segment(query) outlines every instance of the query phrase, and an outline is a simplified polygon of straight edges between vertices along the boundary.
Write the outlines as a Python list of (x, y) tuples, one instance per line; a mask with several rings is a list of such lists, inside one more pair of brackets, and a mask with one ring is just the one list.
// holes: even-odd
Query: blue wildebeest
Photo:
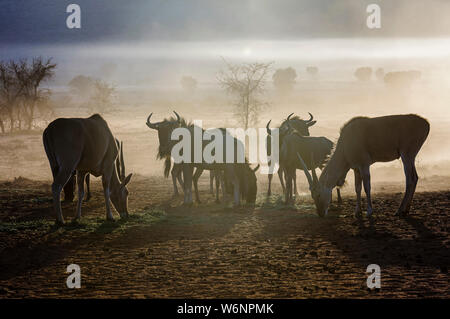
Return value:
[[(306, 159), (307, 166), (307, 170), (312, 170), (314, 173), (316, 168), (322, 168), (326, 160), (331, 153), (333, 146), (333, 142), (324, 137), (319, 137), (303, 136), (294, 131), (284, 138), (280, 151), (280, 165), (284, 168), (286, 175), (286, 185), (285, 200), (286, 204), (292, 200), (293, 194), (292, 183), (295, 181), (296, 169), (304, 169), (303, 165), (299, 162), (298, 155), (299, 154)], [(339, 188), (337, 190), (338, 203), (342, 201)], [(342, 186), (345, 180), (340, 180), (337, 185)]]
[[(171, 156), (171, 152), (174, 145), (178, 143), (178, 140), (172, 140), (171, 135), (173, 130), (179, 127), (185, 128), (189, 130), (191, 138), (191, 159), (190, 163), (179, 163), (183, 172), (184, 204), (190, 204), (193, 202), (192, 197), (192, 182), (197, 191), (196, 183), (203, 170), (223, 171), (225, 179), (233, 186), (234, 200), (234, 204), (239, 206), (241, 194), (245, 197), (247, 203), (254, 203), (256, 199), (256, 193), (257, 189), (256, 182), (256, 176), (254, 170), (250, 169), (248, 163), (208, 163), (204, 162), (198, 163), (194, 163), (194, 125), (187, 122), (175, 112), (176, 116), (159, 122), (153, 123), (150, 122), (152, 113), (148, 116), (146, 124), (150, 129), (154, 129), (158, 131), (159, 146), (158, 153), (158, 158), (166, 158)], [(233, 137), (235, 149), (234, 155), (236, 162), (237, 154), (236, 149), (239, 141)], [(223, 143), (223, 156), (226, 157), (226, 143)], [(209, 142), (202, 140), (202, 153), (204, 148)], [(193, 173), (194, 168), (198, 169), (198, 174), (194, 176)], [(196, 190), (196, 200), (199, 201), (198, 194)], [(201, 133), (203, 137), (204, 130), (202, 128)]]
[(81, 206), (84, 195), (84, 183), (85, 175), (89, 173), (95, 176), (102, 176), (102, 181), (106, 207), (106, 216), (108, 220), (113, 220), (110, 205), (111, 201), (122, 218), (128, 216), (128, 190), (126, 186), (130, 181), (132, 174), (121, 180), (117, 172), (116, 161), (119, 151), (117, 144), (105, 120), (97, 113), (88, 118), (59, 118), (50, 123), (43, 133), (43, 142), (53, 175), (53, 182), (52, 186), (53, 200), (57, 223), (64, 223), (60, 201), (60, 195), (63, 188), (71, 176), (72, 172), (76, 169), (77, 175), (78, 198), (76, 219), (81, 218)]
[(394, 115), (371, 118), (365, 117), (357, 117), (352, 119), (343, 126), (334, 152), (323, 170), (319, 180), (316, 175), (310, 176), (302, 156), (300, 154), (299, 159), (308, 178), (311, 194), (316, 206), (318, 214), (322, 216), (327, 214), (331, 198), (332, 189), (345, 177), (349, 170), (353, 168), (355, 179), (355, 189), (357, 197), (355, 216), (361, 216), (361, 189), (363, 184), (367, 199), (367, 216), (371, 216), (373, 211), (371, 198), (370, 167), (373, 163), (394, 161), (400, 157), (403, 163), (406, 180), (406, 190), (402, 201), (397, 211), (398, 216), (409, 212), (412, 200), (418, 180), (415, 164), (415, 159), (429, 133), (430, 127), (428, 121), (417, 115), (409, 114), (407, 115)]
[[(317, 122), (313, 120), (313, 115), (309, 112), (310, 118), (307, 120), (301, 120), (298, 116), (290, 117), (295, 113), (291, 113), (281, 124), (279, 128), (279, 146), (281, 147), (282, 143), (285, 136), (294, 131), (303, 136), (310, 136), (309, 127), (313, 126)], [(267, 155), (270, 156), (271, 154), (271, 132), (270, 125), (271, 121), (270, 119), (266, 126), (267, 134), (266, 145), (267, 151)], [(286, 192), (283, 178), (284, 169), (281, 165), (278, 170), (278, 175), (282, 188), (284, 194)], [(270, 196), (271, 194), (271, 182), (274, 174), (268, 174), (268, 180), (269, 182), (267, 195)], [(296, 181), (296, 177), (294, 175), (294, 191), (297, 195)]]

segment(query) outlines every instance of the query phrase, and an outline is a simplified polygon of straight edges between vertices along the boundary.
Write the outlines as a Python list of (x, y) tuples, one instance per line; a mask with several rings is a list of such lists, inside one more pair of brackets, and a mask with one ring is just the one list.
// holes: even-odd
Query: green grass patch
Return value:
[(31, 221), (9, 222), (0, 222), (0, 232), (14, 233), (19, 232), (26, 232), (30, 231), (34, 232), (51, 233), (77, 232), (84, 233), (88, 233), (107, 234), (115, 232), (122, 232), (131, 227), (142, 226), (148, 226), (164, 218), (165, 218), (165, 212), (159, 209), (150, 208), (142, 210), (144, 211), (131, 214), (128, 218), (118, 219), (111, 221), (105, 220), (105, 217), (82, 217), (81, 220), (75, 221), (66, 221), (66, 224), (61, 226), (55, 224), (54, 220), (40, 219)]
[(16, 222), (0, 222), (0, 232), (13, 233), (25, 231), (49, 231), (54, 224), (53, 221), (42, 219), (37, 220), (26, 221)]

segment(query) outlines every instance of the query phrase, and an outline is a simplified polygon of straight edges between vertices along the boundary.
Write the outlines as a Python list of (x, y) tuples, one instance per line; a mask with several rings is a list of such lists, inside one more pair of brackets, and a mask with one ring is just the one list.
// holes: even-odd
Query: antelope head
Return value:
[(308, 169), (305, 163), (299, 153), (297, 153), (298, 158), (304, 172), (307, 178), (309, 185), (310, 192), (315, 204), (317, 213), (320, 217), (327, 216), (332, 194), (332, 189), (322, 185), (317, 177), (315, 169), (316, 166), (314, 162), (314, 157), (311, 153), (311, 163), (310, 167), (312, 168), (312, 175), (310, 174)]

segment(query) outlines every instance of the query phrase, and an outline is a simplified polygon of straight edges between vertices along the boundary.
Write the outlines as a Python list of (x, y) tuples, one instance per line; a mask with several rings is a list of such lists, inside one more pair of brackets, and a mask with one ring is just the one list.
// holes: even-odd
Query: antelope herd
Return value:
[[(337, 201), (341, 203), (340, 187), (344, 184), (348, 171), (353, 168), (355, 179), (355, 189), (357, 198), (355, 215), (359, 217), (362, 211), (361, 202), (361, 190), (363, 184), (367, 199), (367, 216), (371, 216), (373, 211), (371, 198), (370, 165), (377, 162), (387, 162), (402, 158), (406, 182), (406, 190), (397, 214), (405, 214), (409, 212), (418, 179), (415, 164), (415, 158), (427, 138), (430, 127), (428, 121), (417, 115), (395, 115), (371, 118), (365, 117), (353, 118), (342, 127), (339, 138), (333, 151), (333, 142), (326, 138), (310, 136), (309, 128), (316, 123), (311, 113), (309, 120), (303, 120), (292, 113), (279, 125), (279, 166), (278, 173), (286, 204), (290, 203), (297, 192), (296, 183), (296, 169), (304, 170), (319, 217), (327, 215), (333, 188), (337, 187)], [(128, 217), (128, 190), (126, 186), (130, 181), (132, 174), (126, 176), (122, 143), (115, 139), (105, 120), (100, 115), (96, 114), (88, 118), (59, 118), (48, 125), (43, 134), (44, 147), (49, 161), (53, 177), (52, 192), (57, 223), (64, 223), (60, 201), (61, 192), (67, 183), (72, 183), (75, 174), (78, 189), (77, 210), (76, 218), (80, 218), (82, 201), (85, 195), (84, 183), (89, 187), (89, 174), (102, 177), (107, 219), (112, 220), (110, 200), (121, 217)], [(159, 142), (157, 157), (164, 160), (164, 174), (167, 178), (171, 171), (175, 196), (179, 195), (177, 183), (182, 187), (184, 195), (184, 204), (192, 205), (192, 184), (194, 188), (196, 201), (200, 203), (198, 188), (198, 180), (204, 170), (210, 171), (210, 191), (213, 192), (214, 180), (216, 187), (216, 201), (219, 202), (219, 188), (222, 189), (222, 200), (226, 200), (230, 193), (233, 197), (233, 204), (238, 207), (243, 199), (248, 204), (255, 204), (257, 192), (257, 179), (255, 174), (259, 167), (252, 168), (246, 158), (244, 163), (236, 162), (213, 163), (192, 161), (172, 164), (171, 153), (176, 141), (171, 140), (172, 132), (177, 128), (185, 128), (191, 132), (198, 127), (182, 118), (178, 113), (174, 112), (175, 116), (159, 122), (151, 122), (152, 112), (148, 117), (146, 123), (147, 127), (157, 131)], [(241, 141), (229, 135), (226, 129), (220, 127), (224, 139), (229, 138), (233, 143), (236, 157), (236, 149), (243, 146)], [(273, 137), (269, 121), (266, 126), (267, 132), (267, 155), (271, 153), (270, 144)], [(268, 174), (269, 181), (267, 195), (271, 195), (272, 174)], [(323, 169), (320, 178), (316, 174), (316, 168)], [(70, 199), (74, 195), (65, 193), (65, 197)], [(203, 141), (202, 150), (208, 144)], [(226, 147), (222, 155), (226, 157)]]

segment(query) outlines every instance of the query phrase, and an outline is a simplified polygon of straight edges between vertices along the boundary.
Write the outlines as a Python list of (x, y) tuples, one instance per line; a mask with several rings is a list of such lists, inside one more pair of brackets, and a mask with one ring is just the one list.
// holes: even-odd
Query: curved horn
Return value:
[(177, 118), (177, 122), (180, 123), (181, 122), (181, 118), (177, 112), (175, 111), (173, 111)]
[(287, 118), (286, 121), (289, 121), (291, 116), (295, 113), (291, 113)]
[(115, 139), (116, 145), (119, 152), (119, 154), (117, 158), (115, 164), (118, 177), (119, 175), (119, 179), (120, 181), (122, 180), (121, 169), (120, 160), (121, 162), (120, 155), (120, 143), (118, 139), (116, 137)]
[(310, 117), (310, 119), (306, 120), (307, 123), (311, 122), (313, 120), (313, 116), (309, 111), (308, 113)]
[(123, 143), (121, 140), (120, 145), (120, 161), (121, 169), (120, 174), (122, 181), (125, 177), (125, 167), (123, 153)]
[(267, 134), (270, 135), (271, 135), (271, 130), (269, 126), (271, 122), (271, 120), (269, 120), (266, 126)]
[(315, 184), (316, 182), (317, 184), (318, 180), (315, 169), (316, 168), (316, 164), (314, 158), (314, 154), (312, 151), (311, 156), (311, 167), (313, 175), (313, 180)]
[(256, 166), (253, 170), (253, 172), (255, 172), (260, 168), (260, 164), (258, 164), (257, 167)]
[(300, 163), (307, 178), (308, 182), (310, 186), (310, 189), (312, 189), (314, 182), (313, 178), (309, 172), (307, 167), (305, 163), (299, 153), (297, 151), (297, 155), (299, 159)]
[(146, 124), (149, 128), (154, 129), (158, 129), (158, 124), (160, 123), (152, 123), (151, 124), (150, 119), (153, 113), (149, 113), (151, 114), (148, 116)]

